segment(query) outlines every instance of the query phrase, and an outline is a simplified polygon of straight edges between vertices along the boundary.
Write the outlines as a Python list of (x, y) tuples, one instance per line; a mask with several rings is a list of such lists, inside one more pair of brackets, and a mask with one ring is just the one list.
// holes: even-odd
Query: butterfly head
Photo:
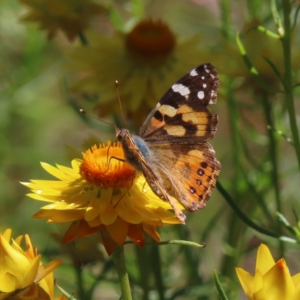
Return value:
[(138, 136), (130, 133), (129, 130), (128, 130), (124, 128), (120, 129), (117, 127), (115, 127), (117, 140), (121, 143), (123, 148), (126, 161), (132, 165), (137, 171), (141, 171), (141, 163), (146, 160), (150, 159), (150, 151), (144, 140)]

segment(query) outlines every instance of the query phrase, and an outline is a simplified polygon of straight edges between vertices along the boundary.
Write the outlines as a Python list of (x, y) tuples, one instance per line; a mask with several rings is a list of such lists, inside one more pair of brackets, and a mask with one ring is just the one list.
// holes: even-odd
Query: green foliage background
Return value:
[[(196, 5), (216, 11), (212, 20), (202, 19), (191, 9), (182, 18), (176, 30), (188, 36), (200, 33), (207, 40), (215, 40), (210, 62), (215, 64), (220, 73), (221, 83), (218, 104), (214, 110), (218, 113), (220, 121), (217, 134), (212, 142), (218, 159), (222, 163), (219, 191), (215, 191), (205, 210), (187, 215), (187, 226), (166, 226), (160, 230), (163, 240), (180, 239), (207, 244), (206, 248), (200, 249), (177, 245), (147, 246), (142, 249), (129, 245), (125, 246), (126, 260), (134, 299), (218, 299), (217, 292), (213, 280), (213, 271), (217, 270), (220, 280), (229, 299), (245, 299), (237, 280), (234, 268), (240, 266), (253, 274), (257, 246), (262, 242), (269, 246), (275, 258), (285, 257), (292, 274), (299, 272), (299, 232), (298, 217), (300, 213), (299, 200), (299, 141), (297, 120), (299, 116), (299, 53), (300, 45), (299, 22), (297, 18), (299, 3), (292, 1), (291, 23), (295, 22), (290, 41), (284, 41), (273, 18), (272, 5), (276, 5), (280, 19), (283, 20), (285, 1), (248, 1), (240, 2), (220, 0), (213, 4), (190, 2), (191, 7)], [(45, 261), (57, 258), (63, 259), (64, 263), (55, 273), (59, 285), (70, 293), (74, 291), (78, 299), (116, 299), (120, 296), (117, 276), (112, 262), (93, 243), (99, 243), (97, 237), (67, 246), (62, 246), (49, 237), (50, 233), (60, 236), (66, 227), (30, 218), (44, 204), (31, 200), (24, 195), (29, 191), (18, 182), (32, 179), (51, 179), (40, 166), (39, 161), (69, 166), (71, 158), (80, 157), (83, 143), (95, 137), (104, 142), (107, 138), (114, 140), (114, 134), (109, 128), (92, 120), (83, 119), (77, 110), (78, 106), (89, 107), (88, 101), (76, 102), (75, 97), (69, 90), (69, 74), (61, 67), (65, 62), (65, 53), (74, 46), (61, 33), (51, 41), (47, 40), (44, 32), (34, 24), (19, 22), (26, 9), (18, 1), (0, 1), (0, 140), (1, 178), (0, 201), (0, 232), (9, 227), (13, 229), (14, 236), (28, 233)], [(148, 1), (116, 1), (111, 3), (112, 11), (106, 22), (112, 21), (115, 27), (122, 26), (118, 13), (130, 4), (134, 8), (128, 14), (145, 16), (150, 5)], [(180, 11), (170, 10), (169, 20), (179, 18)], [(282, 225), (276, 212), (282, 213), (290, 224)], [(289, 61), (288, 51), (283, 51), (286, 42), (291, 44), (292, 56)], [(167, 12), (173, 1), (165, 1), (162, 8)], [(249, 31), (244, 30), (245, 22), (254, 24)], [(252, 32), (260, 33), (251, 39)], [(199, 56), (199, 64), (206, 62)], [(269, 29), (276, 38), (263, 29)], [(292, 114), (296, 123), (290, 122)], [(268, 43), (276, 46), (270, 49)], [(276, 67), (283, 64), (283, 70)], [(238, 31), (240, 39), (236, 40)]]

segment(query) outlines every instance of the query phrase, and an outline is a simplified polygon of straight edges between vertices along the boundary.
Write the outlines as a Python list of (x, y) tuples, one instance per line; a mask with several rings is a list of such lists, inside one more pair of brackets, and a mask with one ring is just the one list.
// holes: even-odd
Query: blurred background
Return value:
[[(217, 68), (221, 81), (217, 105), (208, 109), (219, 115), (218, 131), (211, 142), (222, 165), (219, 181), (243, 213), (256, 224), (275, 233), (295, 238), (278, 220), (277, 212), (282, 213), (292, 226), (297, 226), (299, 213), (299, 165), (297, 161), (297, 150), (288, 138), (294, 139), (290, 124), (289, 108), (281, 79), (290, 71), (292, 85), (299, 83), (300, 47), (299, 20), (297, 23), (297, 1), (292, 2), (291, 23), (295, 26), (291, 34), (291, 63), (287, 71), (286, 57), (271, 7), (274, 2), (281, 17), (282, 6), (280, 1), (178, 1), (81, 1), (11, 0), (0, 2), (0, 157), (1, 161), (0, 176), (2, 182), (0, 192), (0, 232), (12, 227), (14, 236), (27, 233), (43, 255), (44, 264), (55, 258), (63, 259), (63, 263), (55, 272), (57, 283), (71, 294), (80, 288), (91, 299), (120, 299), (119, 285), (112, 261), (105, 253), (96, 234), (64, 246), (60, 242), (67, 227), (59, 224), (47, 224), (46, 220), (35, 220), (30, 217), (46, 204), (26, 197), (28, 189), (19, 183), (33, 179), (53, 179), (40, 167), (40, 162), (69, 166), (72, 158), (81, 158), (81, 153), (93, 144), (115, 139), (114, 128), (79, 114), (79, 108), (113, 124), (123, 124), (114, 81), (119, 80), (120, 96), (128, 128), (135, 132), (166, 90), (178, 79), (194, 67), (209, 61)], [(160, 246), (158, 252), (149, 247), (125, 246), (126, 258), (134, 299), (218, 299), (212, 272), (217, 271), (221, 282), (230, 299), (247, 299), (238, 281), (234, 267), (242, 267), (253, 275), (257, 248), (262, 242), (267, 244), (276, 260), (284, 256), (292, 274), (300, 270), (299, 245), (288, 243), (261, 233), (245, 224), (238, 213), (231, 208), (224, 196), (216, 188), (205, 210), (187, 214), (187, 225), (165, 226), (159, 231), (163, 240), (182, 239), (207, 244), (205, 249), (171, 245)], [(294, 114), (298, 120), (300, 88), (293, 90), (295, 104)], [(163, 38), (154, 46), (145, 42), (151, 33)], [(236, 41), (237, 32), (246, 52), (247, 66)], [(258, 75), (251, 74), (249, 64), (256, 68)], [(154, 264), (160, 268), (160, 279), (154, 268)]]

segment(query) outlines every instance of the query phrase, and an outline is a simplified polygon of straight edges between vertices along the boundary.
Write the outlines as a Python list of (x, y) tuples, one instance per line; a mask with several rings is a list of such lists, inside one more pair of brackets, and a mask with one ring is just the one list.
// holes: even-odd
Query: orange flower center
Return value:
[(83, 153), (83, 161), (80, 166), (80, 173), (83, 178), (88, 182), (98, 187), (103, 188), (130, 188), (133, 184), (138, 175), (135, 170), (135, 169), (126, 163), (124, 163), (124, 154), (120, 144), (116, 143), (111, 144), (109, 142), (108, 145), (100, 145), (99, 148), (95, 145), (90, 149)]
[(167, 56), (171, 53), (174, 47), (176, 42), (175, 37), (167, 25), (160, 21), (146, 20), (137, 24), (132, 30), (126, 37), (125, 43), (127, 48), (135, 58), (139, 58), (146, 62), (151, 63), (156, 62), (160, 63), (162, 59), (165, 60)]

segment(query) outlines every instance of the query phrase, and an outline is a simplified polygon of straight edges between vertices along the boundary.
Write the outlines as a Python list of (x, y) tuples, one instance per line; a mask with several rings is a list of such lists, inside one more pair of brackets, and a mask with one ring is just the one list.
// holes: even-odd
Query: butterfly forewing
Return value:
[(218, 121), (218, 117), (210, 113), (206, 107), (207, 105), (216, 103), (219, 80), (216, 70), (213, 65), (207, 63), (192, 70), (173, 85), (167, 92), (148, 116), (138, 134), (146, 141), (158, 143), (170, 138), (181, 139), (182, 143), (184, 138), (187, 143), (189, 138), (197, 139), (201, 143), (209, 140), (213, 137), (217, 127)]

